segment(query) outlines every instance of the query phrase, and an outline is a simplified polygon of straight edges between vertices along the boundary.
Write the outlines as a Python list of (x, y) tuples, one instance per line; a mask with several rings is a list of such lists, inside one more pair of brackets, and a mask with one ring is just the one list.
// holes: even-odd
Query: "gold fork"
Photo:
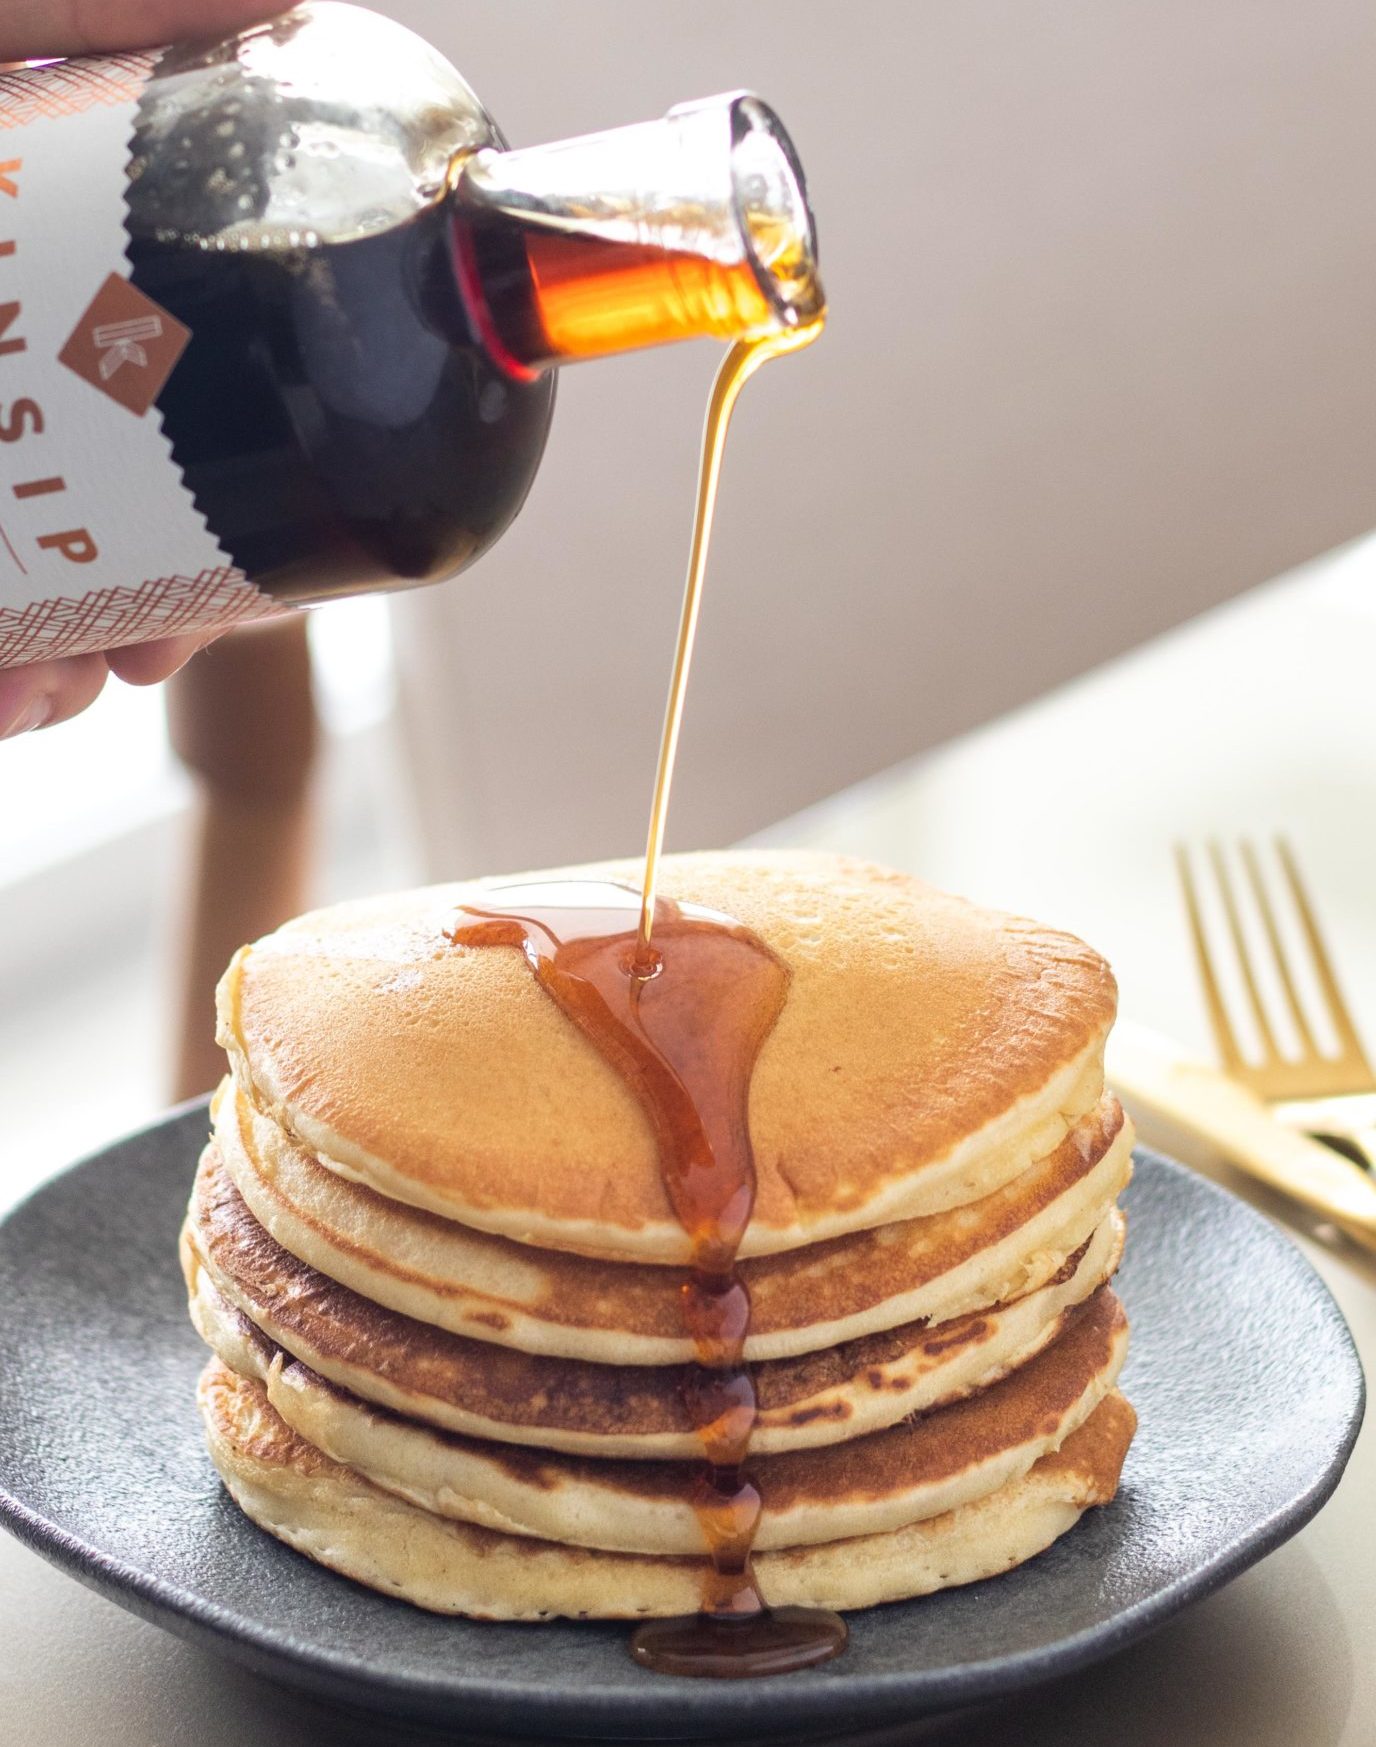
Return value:
[(1299, 1043), (1299, 1054), (1285, 1054), (1279, 1045), (1257, 975), (1258, 968), (1243, 926), (1241, 903), (1219, 843), (1210, 842), (1207, 856), (1220, 902), (1225, 928), (1260, 1048), (1259, 1057), (1249, 1057), (1239, 1042), (1218, 974), (1218, 954), (1211, 946), (1190, 855), (1183, 845), (1176, 846), (1176, 862), (1213, 1036), (1227, 1074), (1261, 1098), (1274, 1118), (1317, 1139), (1369, 1171), (1376, 1165), (1376, 1077), (1357, 1033), (1289, 844), (1277, 837), (1274, 847), (1326, 1018), (1338, 1045), (1335, 1054), (1320, 1048), (1297, 987), (1296, 964), (1286, 946), (1255, 848), (1246, 840), (1237, 845), (1247, 887), (1271, 957), (1284, 1007)]

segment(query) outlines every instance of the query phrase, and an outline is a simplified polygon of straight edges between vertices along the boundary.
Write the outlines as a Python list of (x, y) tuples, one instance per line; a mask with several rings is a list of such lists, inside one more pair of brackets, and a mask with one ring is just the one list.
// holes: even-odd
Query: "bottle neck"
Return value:
[(801, 166), (782, 126), (767, 105), (747, 93), (677, 107), (661, 120), (521, 151), (481, 150), (459, 161), (452, 176), (451, 212), (454, 261), (463, 301), (489, 352), (513, 374), (529, 377), (558, 364), (701, 336), (733, 341), (812, 324), (824, 314), (815, 237)]

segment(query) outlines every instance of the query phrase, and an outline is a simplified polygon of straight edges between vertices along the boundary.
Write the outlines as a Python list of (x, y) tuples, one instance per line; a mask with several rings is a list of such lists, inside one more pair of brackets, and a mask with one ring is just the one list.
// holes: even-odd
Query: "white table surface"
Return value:
[[(1174, 839), (1286, 830), (1298, 848), (1360, 1022), (1376, 1042), (1376, 544), (1349, 550), (1207, 617), (1017, 714), (778, 826), (760, 840), (840, 848), (911, 869), (940, 884), (1077, 929), (1114, 959), (1126, 1014), (1202, 1048), (1207, 1042), (1169, 863)], [(883, 1732), (869, 1741), (1007, 1742), (1029, 1747), (1331, 1747), (1374, 1747), (1376, 1732), (1376, 1432), (1366, 1431), (1335, 1498), (1300, 1535), (1223, 1591), (1112, 1659), (980, 1719)], [(286, 1693), (115, 1608), (0, 1535), (0, 1739), (9, 1747), (295, 1747), (449, 1739), (354, 1718)], [(1247, 1196), (1288, 1227), (1328, 1282), (1349, 1320), (1369, 1370), (1376, 1361), (1376, 1259), (1317, 1235), (1289, 1207), (1173, 1137), (1150, 1134)]]

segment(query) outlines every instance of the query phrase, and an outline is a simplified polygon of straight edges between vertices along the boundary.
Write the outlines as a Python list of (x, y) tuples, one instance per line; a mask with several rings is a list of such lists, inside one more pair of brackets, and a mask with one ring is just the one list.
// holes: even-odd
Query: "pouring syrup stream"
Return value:
[(692, 547), (652, 802), (642, 889), (599, 881), (530, 882), (492, 889), (482, 905), (463, 906), (451, 938), (460, 946), (519, 945), (541, 985), (633, 1090), (653, 1129), (666, 1195), (690, 1242), (690, 1265), (682, 1287), (683, 1320), (697, 1357), (684, 1396), (703, 1448), (704, 1463), (693, 1485), (693, 1500), (710, 1562), (698, 1615), (645, 1622), (632, 1635), (632, 1655), (647, 1668), (685, 1675), (741, 1678), (793, 1671), (829, 1659), (844, 1649), (848, 1630), (837, 1614), (807, 1608), (768, 1609), (755, 1578), (750, 1556), (763, 1502), (745, 1467), (757, 1409), (754, 1385), (743, 1355), (750, 1322), (750, 1292), (735, 1263), (755, 1202), (755, 1169), (748, 1122), (749, 1087), (755, 1061), (785, 1002), (789, 971), (756, 934), (726, 915), (657, 897), (657, 877), (727, 426), (742, 385), (765, 361), (811, 344), (823, 328), (821, 321), (732, 345), (715, 378), (706, 421)]
[(819, 338), (825, 322), (822, 316), (804, 326), (737, 342), (730, 347), (715, 377), (706, 416), (692, 542), (649, 819), (635, 963), (642, 968), (652, 963), (651, 944), (658, 873), (687, 685), (696, 634), (726, 434), (736, 401), (747, 379), (772, 358), (801, 350)]

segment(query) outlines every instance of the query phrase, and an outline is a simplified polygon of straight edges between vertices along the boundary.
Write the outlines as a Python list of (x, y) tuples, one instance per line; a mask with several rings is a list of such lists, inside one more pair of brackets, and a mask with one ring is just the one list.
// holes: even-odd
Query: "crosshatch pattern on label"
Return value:
[(76, 115), (99, 105), (112, 106), (138, 99), (157, 60), (153, 54), (131, 54), (66, 61), (31, 69), (19, 69), (0, 75), (0, 129), (15, 129), (39, 119)]
[(226, 627), (244, 620), (277, 616), (293, 610), (266, 597), (236, 569), (223, 565), (192, 576), (173, 576), (144, 582), (137, 586), (93, 590), (79, 597), (59, 597), (35, 602), (18, 609), (0, 608), (0, 668), (31, 663), (38, 660), (103, 650), (185, 632)]

